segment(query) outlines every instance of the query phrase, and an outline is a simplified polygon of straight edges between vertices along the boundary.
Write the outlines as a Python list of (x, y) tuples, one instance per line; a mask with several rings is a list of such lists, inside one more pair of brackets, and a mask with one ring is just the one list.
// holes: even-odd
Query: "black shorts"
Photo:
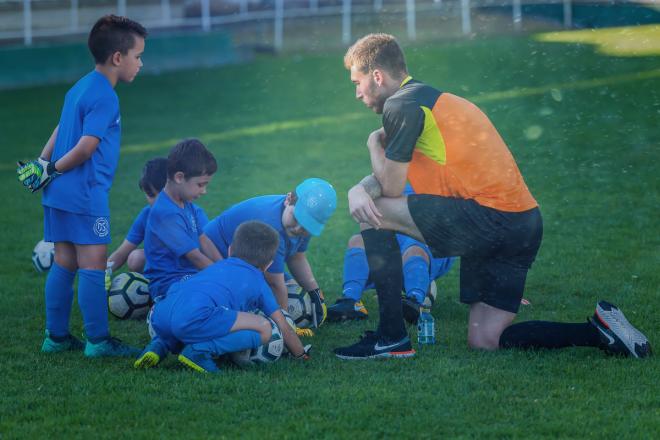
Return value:
[(457, 256), (461, 256), (460, 273), (460, 302), (468, 303), (483, 302), (499, 309), (514, 313), (518, 311), (523, 294), (527, 273), (536, 257), (542, 239), (543, 225), (540, 210), (536, 208), (522, 212), (506, 212), (482, 206), (472, 200), (424, 194), (408, 196), (408, 205), (412, 218), (435, 258)]

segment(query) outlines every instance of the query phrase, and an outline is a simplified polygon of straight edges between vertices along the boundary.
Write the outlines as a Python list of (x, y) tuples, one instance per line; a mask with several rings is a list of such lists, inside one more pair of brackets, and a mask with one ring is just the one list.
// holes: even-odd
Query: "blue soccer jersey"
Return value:
[(141, 244), (144, 239), (146, 226), (149, 215), (151, 209), (151, 205), (146, 205), (140, 212), (132, 224), (126, 237), (126, 240), (133, 244), (137, 246)]
[(81, 164), (63, 174), (44, 188), (42, 205), (77, 214), (97, 216), (109, 216), (109, 194), (119, 157), (121, 129), (119, 103), (118, 97), (108, 79), (101, 73), (92, 71), (77, 82), (67, 93), (63, 105), (53, 152), (50, 159), (53, 162), (61, 158), (77, 144), (82, 136), (94, 136), (100, 140), (98, 147), (90, 158)]
[(311, 237), (292, 237), (288, 236), (282, 223), (282, 215), (284, 208), (285, 195), (268, 195), (249, 199), (232, 206), (206, 225), (203, 232), (216, 246), (225, 259), (227, 255), (227, 250), (232, 241), (234, 233), (241, 223), (251, 220), (259, 220), (273, 227), (279, 234), (279, 246), (273, 262), (267, 272), (274, 273), (283, 273), (286, 261), (296, 253), (306, 251)]
[(145, 269), (145, 275), (150, 281), (149, 289), (152, 297), (156, 298), (166, 293), (170, 285), (188, 275), (194, 274), (199, 271), (187, 258), (185, 254), (200, 247), (199, 236), (209, 220), (201, 208), (189, 202), (185, 202), (183, 209), (175, 204), (163, 190), (158, 196), (150, 211), (146, 226), (144, 238), (144, 246), (146, 262)]

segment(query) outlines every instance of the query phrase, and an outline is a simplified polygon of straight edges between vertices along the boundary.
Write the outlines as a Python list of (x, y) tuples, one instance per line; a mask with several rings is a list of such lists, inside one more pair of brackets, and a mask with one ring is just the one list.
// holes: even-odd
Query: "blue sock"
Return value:
[(345, 252), (343, 278), (343, 296), (350, 298), (357, 302), (361, 299), (364, 290), (369, 276), (369, 268), (365, 251), (363, 248), (348, 248)]
[(221, 337), (205, 342), (191, 344), (192, 348), (199, 351), (210, 352), (212, 355), (219, 356), (226, 353), (238, 352), (243, 350), (256, 348), (261, 345), (261, 337), (258, 331), (251, 330), (238, 330)]
[(83, 317), (85, 336), (93, 343), (97, 343), (109, 337), (109, 331), (107, 303), (107, 296), (104, 285), (104, 271), (99, 270), (79, 269), (78, 296), (78, 302)]
[(55, 339), (64, 337), (69, 335), (69, 321), (73, 298), (73, 284), (76, 272), (72, 272), (60, 266), (56, 263), (53, 263), (50, 269), (46, 280), (45, 289), (46, 319), (46, 327), (51, 337)]
[(424, 300), (430, 284), (429, 265), (423, 257), (419, 256), (415, 256), (408, 258), (403, 267), (404, 277), (404, 284), (406, 292), (406, 296), (415, 300), (417, 303), (422, 304)]

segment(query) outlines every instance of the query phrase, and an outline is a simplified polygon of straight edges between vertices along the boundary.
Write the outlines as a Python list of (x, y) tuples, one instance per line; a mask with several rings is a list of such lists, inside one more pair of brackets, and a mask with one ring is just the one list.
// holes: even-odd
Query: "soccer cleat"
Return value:
[(186, 345), (178, 357), (178, 360), (187, 367), (195, 371), (205, 373), (218, 373), (221, 371), (217, 366), (210, 353), (196, 350), (190, 345)]
[(393, 342), (382, 339), (377, 333), (368, 331), (358, 342), (352, 345), (344, 347), (337, 348), (333, 351), (338, 358), (346, 360), (356, 360), (382, 358), (407, 358), (415, 355), (415, 350), (412, 348), (410, 339), (407, 335), (398, 341)]
[(598, 301), (594, 316), (588, 320), (598, 330), (602, 344), (602, 349), (611, 354), (619, 355), (632, 356), (639, 358), (646, 357), (651, 354), (651, 347), (647, 337), (629, 323), (619, 308), (605, 301)]
[(92, 343), (91, 341), (87, 340), (84, 352), (85, 356), (90, 358), (109, 357), (134, 357), (140, 354), (140, 349), (128, 345), (116, 338), (110, 337), (97, 343)]
[(45, 333), (45, 338), (42, 345), (41, 351), (45, 353), (58, 353), (66, 351), (82, 351), (85, 345), (82, 341), (69, 334), (63, 338), (61, 340), (57, 341), (51, 337), (49, 332), (47, 329)]
[(420, 304), (416, 302), (412, 296), (407, 298), (402, 298), (402, 306), (403, 316), (406, 321), (410, 324), (416, 324), (419, 318), (420, 314)]
[(332, 322), (338, 322), (348, 320), (360, 320), (368, 318), (368, 311), (361, 301), (356, 301), (351, 298), (341, 297), (335, 303), (335, 304), (327, 309), (327, 321)]
[(144, 349), (140, 355), (134, 363), (134, 368), (139, 369), (147, 369), (156, 366), (160, 361), (166, 357), (168, 350), (162, 342), (156, 338), (153, 338), (150, 342)]

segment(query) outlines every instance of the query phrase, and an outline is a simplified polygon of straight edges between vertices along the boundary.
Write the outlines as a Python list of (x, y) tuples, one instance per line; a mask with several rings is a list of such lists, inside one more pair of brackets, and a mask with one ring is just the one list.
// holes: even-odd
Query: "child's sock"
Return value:
[(53, 263), (50, 269), (46, 280), (45, 289), (46, 319), (46, 328), (51, 338), (56, 341), (60, 340), (69, 334), (69, 321), (73, 298), (73, 284), (76, 272), (72, 272), (60, 266), (56, 263)]
[(361, 232), (364, 242), (371, 275), (377, 290), (380, 315), (378, 329), (378, 334), (391, 341), (399, 341), (407, 334), (404, 322), (401, 301), (401, 294), (403, 283), (402, 265), (399, 245), (394, 231), (369, 229)]
[(205, 342), (191, 344), (192, 348), (199, 351), (208, 352), (215, 356), (219, 356), (226, 353), (238, 352), (243, 350), (256, 348), (261, 345), (261, 337), (258, 331), (251, 330), (238, 330), (221, 337)]
[(565, 323), (541, 321), (528, 321), (509, 326), (501, 333), (499, 344), (501, 348), (539, 349), (539, 348), (554, 349), (575, 346), (585, 346), (600, 347), (600, 338), (597, 330), (591, 323)]
[(109, 337), (109, 330), (107, 304), (107, 296), (104, 285), (104, 271), (100, 270), (79, 269), (78, 300), (84, 323), (84, 329), (87, 339), (93, 343), (97, 343)]
[(404, 279), (404, 284), (406, 291), (406, 295), (408, 298), (412, 298), (419, 304), (423, 303), (430, 284), (429, 265), (423, 257), (419, 256), (414, 256), (409, 258), (408, 258), (403, 267)]
[(345, 251), (343, 278), (344, 280), (342, 296), (350, 298), (357, 302), (360, 301), (369, 276), (369, 268), (364, 248), (350, 248)]

